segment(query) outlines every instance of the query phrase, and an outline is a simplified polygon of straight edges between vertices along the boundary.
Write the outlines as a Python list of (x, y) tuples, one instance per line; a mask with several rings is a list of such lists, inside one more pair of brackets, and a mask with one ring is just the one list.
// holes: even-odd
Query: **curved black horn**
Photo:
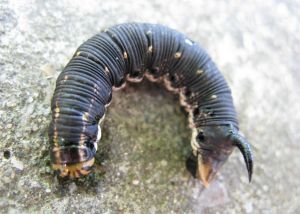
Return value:
[(231, 135), (231, 139), (234, 145), (237, 146), (243, 155), (247, 169), (248, 173), (249, 182), (251, 181), (253, 169), (253, 156), (251, 150), (250, 145), (245, 137), (244, 137), (239, 133), (232, 133)]

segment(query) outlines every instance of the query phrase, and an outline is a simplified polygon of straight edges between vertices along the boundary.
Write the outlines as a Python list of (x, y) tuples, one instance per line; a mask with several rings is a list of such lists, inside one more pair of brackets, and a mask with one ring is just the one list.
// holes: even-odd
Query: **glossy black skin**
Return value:
[[(126, 77), (140, 79), (147, 73), (155, 79), (164, 78), (168, 80), (173, 88), (179, 90), (183, 94), (186, 107), (191, 110), (193, 126), (204, 132), (204, 141), (199, 134), (200, 152), (207, 157), (219, 160), (227, 159), (225, 154), (231, 153), (234, 145), (228, 141), (228, 126), (238, 131), (238, 124), (230, 90), (223, 76), (206, 52), (197, 44), (186, 36), (165, 26), (149, 24), (129, 23), (114, 26), (94, 36), (85, 42), (78, 48), (73, 57), (58, 77), (51, 107), (52, 113), (52, 119), (49, 129), (49, 140), (51, 144), (51, 158), (53, 163), (74, 163), (91, 159), (95, 154), (96, 150), (94, 145), (97, 137), (99, 120), (104, 116), (107, 104), (112, 100), (112, 87), (120, 87), (126, 81)], [(70, 148), (74, 148), (84, 146), (88, 151), (83, 158)], [(59, 155), (55, 154), (54, 149), (60, 148)]]
[(198, 128), (198, 135), (196, 136), (196, 140), (199, 146), (199, 150), (197, 150), (197, 155), (191, 155), (187, 160), (186, 164), (187, 168), (191, 173), (195, 177), (197, 177), (197, 171), (198, 163), (197, 156), (200, 155), (204, 164), (210, 164), (216, 172), (228, 158), (232, 152), (234, 148), (233, 144), (230, 137), (232, 132), (235, 128), (230, 125), (221, 125), (219, 126), (215, 125), (210, 126), (203, 126)]
[(226, 160), (233, 150), (233, 144), (230, 138), (231, 133), (232, 129), (233, 129), (231, 125), (222, 125), (218, 126), (208, 126), (200, 127), (200, 129), (199, 133), (196, 138), (197, 141), (200, 147), (199, 153), (203, 155), (205, 157), (209, 157), (220, 162), (224, 162)]

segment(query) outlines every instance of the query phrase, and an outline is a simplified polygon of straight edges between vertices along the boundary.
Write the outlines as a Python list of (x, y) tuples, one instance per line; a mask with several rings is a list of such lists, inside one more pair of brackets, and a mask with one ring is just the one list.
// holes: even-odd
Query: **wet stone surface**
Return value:
[[(168, 213), (297, 213), (300, 209), (299, 125), (300, 119), (299, 76), (299, 2), (295, 1), (209, 1), (133, 1), (127, 2), (89, 0), (84, 4), (80, 1), (10, 1), (0, 0), (0, 212), (7, 213), (24, 212), (71, 213)], [(79, 45), (91, 36), (108, 26), (129, 21), (147, 22), (164, 24), (187, 34), (195, 41), (199, 42), (210, 54), (231, 86), (235, 103), (239, 116), (240, 128), (252, 143), (255, 159), (253, 182), (249, 186), (243, 159), (237, 150), (233, 153), (209, 188), (205, 189), (199, 181), (192, 178), (185, 168), (185, 160), (190, 151), (190, 132), (185, 114), (179, 105), (177, 97), (163, 90), (160, 86), (146, 82), (138, 85), (131, 84), (123, 90), (114, 93), (112, 102), (103, 125), (103, 136), (97, 153), (95, 173), (81, 180), (62, 180), (55, 177), (51, 170), (48, 152), (47, 129), (50, 119), (50, 102), (57, 76)]]

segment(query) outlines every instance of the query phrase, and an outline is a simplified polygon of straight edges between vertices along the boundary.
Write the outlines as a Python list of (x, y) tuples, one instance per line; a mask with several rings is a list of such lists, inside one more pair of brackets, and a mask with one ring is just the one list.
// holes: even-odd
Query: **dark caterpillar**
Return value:
[(236, 145), (243, 154), (247, 169), (250, 182), (252, 173), (252, 155), (248, 141), (238, 132), (238, 124), (230, 90), (224, 78), (208, 55), (201, 47), (181, 33), (160, 25), (148, 24), (129, 23), (114, 26), (94, 36), (80, 46), (57, 80), (51, 106), (52, 112), (52, 119), (49, 129), (49, 138), (51, 145), (51, 158), (53, 165), (53, 169), (59, 172), (60, 176), (78, 177), (90, 173), (93, 164), (98, 142), (101, 136), (101, 131), (99, 123), (103, 118), (112, 97), (112, 88), (118, 88), (124, 86), (126, 80), (138, 82), (145, 76), (153, 81), (163, 81), (167, 89), (180, 94), (180, 100), (190, 115), (190, 125), (193, 131), (191, 143), (195, 157), (197, 157), (197, 174), (206, 186), (221, 166), (232, 152)]

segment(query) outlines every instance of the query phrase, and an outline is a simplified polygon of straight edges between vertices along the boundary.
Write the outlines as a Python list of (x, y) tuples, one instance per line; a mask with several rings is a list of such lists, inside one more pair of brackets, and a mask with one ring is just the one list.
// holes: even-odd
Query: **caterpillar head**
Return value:
[(243, 155), (246, 165), (248, 173), (249, 183), (251, 180), (253, 165), (253, 159), (252, 154), (249, 143), (247, 141), (238, 130), (231, 125), (223, 125), (217, 126), (213, 126), (209, 126), (201, 127), (193, 130), (192, 142), (191, 142), (194, 154), (197, 158), (197, 170), (196, 174), (203, 182), (206, 187), (215, 175), (220, 168), (225, 162), (234, 149), (234, 147), (238, 147)]

